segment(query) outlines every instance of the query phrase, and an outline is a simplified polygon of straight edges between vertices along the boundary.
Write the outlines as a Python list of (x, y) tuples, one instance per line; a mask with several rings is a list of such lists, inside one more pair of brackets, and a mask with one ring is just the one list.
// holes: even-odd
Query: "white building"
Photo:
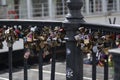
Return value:
[[(14, 18), (14, 14), (15, 15), (19, 16), (20, 19), (40, 19), (44, 20), (42, 19), (49, 20), (64, 20), (65, 16), (67, 13), (66, 0), (0, 0), (1, 6), (3, 5), (7, 5), (5, 6), (6, 8), (6, 12), (8, 12), (6, 19), (7, 18)], [(116, 24), (120, 24), (119, 22), (120, 18), (120, 0), (83, 0), (84, 5), (82, 9), (82, 14), (84, 15), (84, 19), (88, 22), (99, 23), (108, 23), (109, 25), (109, 20), (107, 19), (111, 18), (113, 20), (114, 17), (116, 17)], [(17, 13), (15, 14), (16, 13), (13, 14), (9, 13), (9, 11), (14, 11)]]

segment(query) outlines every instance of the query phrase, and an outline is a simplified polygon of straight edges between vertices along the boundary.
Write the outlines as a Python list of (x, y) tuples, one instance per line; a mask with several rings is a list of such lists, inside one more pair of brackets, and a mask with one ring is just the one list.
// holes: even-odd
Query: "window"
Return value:
[(114, 5), (113, 0), (108, 0), (107, 10), (109, 11), (113, 10), (113, 3)]
[(6, 0), (0, 0), (0, 5), (6, 5)]
[(33, 9), (33, 16), (35, 17), (44, 16), (48, 16), (48, 4), (47, 0), (32, 0), (33, 5), (32, 3)]
[(90, 0), (90, 12), (101, 12), (102, 10), (102, 1), (100, 0)]
[(56, 7), (56, 12), (57, 10), (56, 15), (63, 15), (67, 14), (67, 13), (66, 0), (57, 0)]
[(2, 5), (1, 2), (1, 0), (0, 1), (0, 5)]

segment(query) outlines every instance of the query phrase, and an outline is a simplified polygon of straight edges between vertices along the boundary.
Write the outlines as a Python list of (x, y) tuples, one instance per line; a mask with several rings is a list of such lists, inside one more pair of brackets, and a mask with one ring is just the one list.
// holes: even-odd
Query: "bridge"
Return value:
[[(43, 73), (51, 73), (50, 80), (55, 80), (55, 71), (56, 65), (55, 67), (56, 59), (56, 52), (55, 54), (56, 48), (57, 48), (62, 45), (65, 44), (66, 54), (66, 65), (65, 63), (66, 69), (66, 73), (56, 72), (56, 74), (60, 75), (65, 76), (66, 80), (79, 80), (88, 79), (97, 80), (97, 72), (96, 70), (98, 65), (102, 66), (104, 71), (104, 75), (103, 80), (107, 80), (109, 79), (108, 75), (109, 71), (109, 62), (111, 62), (111, 58), (112, 54), (111, 53), (110, 55), (108, 50), (119, 47), (119, 39), (120, 25), (110, 24), (109, 25), (103, 24), (97, 24), (89, 23), (85, 22), (84, 18), (81, 13), (81, 9), (83, 5), (83, 4), (82, 0), (67, 0), (67, 6), (69, 10), (68, 14), (67, 14), (65, 19), (63, 22), (57, 21), (50, 21), (30, 20), (0, 20), (1, 32), (1, 48), (3, 47), (2, 42), (5, 41), (7, 42), (8, 52), (9, 78), (8, 78), (1, 77), (2, 80), (6, 79), (13, 80), (13, 76), (14, 76), (13, 72), (12, 63), (12, 57), (13, 47), (14, 43), (20, 39), (24, 39), (24, 56), (23, 54), (24, 62), (24, 80), (28, 80), (28, 71), (38, 71), (38, 80), (42, 80), (47, 77), (43, 77)], [(84, 70), (83, 62), (83, 58), (84, 58), (83, 54), (89, 54), (90, 56), (88, 57), (91, 62), (92, 67), (91, 73), (91, 77), (83, 77), (83, 68)], [(38, 70), (34, 69), (28, 69), (27, 61), (31, 55), (38, 55), (38, 60), (39, 62), (38, 66)], [(50, 53), (52, 54), (51, 69), (51, 71), (45, 71), (43, 65), (43, 58)], [(119, 76), (117, 72), (119, 72), (119, 68), (117, 66), (116, 68), (114, 80), (119, 79)], [(115, 61), (119, 61), (119, 58), (115, 58), (118, 60), (112, 60)], [(113, 49), (112, 53), (116, 54)], [(115, 65), (118, 66), (120, 65)]]

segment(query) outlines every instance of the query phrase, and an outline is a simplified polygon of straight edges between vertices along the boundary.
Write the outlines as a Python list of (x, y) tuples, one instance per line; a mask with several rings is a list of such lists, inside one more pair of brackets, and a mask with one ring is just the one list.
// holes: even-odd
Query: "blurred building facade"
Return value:
[[(13, 18), (18, 19), (40, 19), (44, 20), (42, 19), (49, 20), (64, 20), (65, 14), (66, 16), (68, 9), (67, 11), (66, 2), (68, 0), (0, 0), (0, 18), (4, 18), (13, 19)], [(120, 24), (119, 23), (119, 22), (117, 22), (118, 21), (119, 21), (120, 15), (120, 0), (83, 0), (84, 6), (82, 8), (82, 13), (84, 16), (86, 21), (90, 22), (94, 22), (96, 23), (101, 21), (101, 23), (109, 23), (108, 18), (112, 18), (116, 17), (116, 18), (116, 23)]]

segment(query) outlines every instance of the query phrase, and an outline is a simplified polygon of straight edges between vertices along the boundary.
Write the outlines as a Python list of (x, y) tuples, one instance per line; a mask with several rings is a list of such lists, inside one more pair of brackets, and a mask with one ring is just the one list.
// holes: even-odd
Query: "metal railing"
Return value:
[[(104, 37), (108, 35), (115, 35), (112, 37), (115, 37), (120, 34), (120, 27), (119, 25), (109, 24), (111, 25), (98, 24), (84, 23), (80, 23), (76, 25), (77, 28), (84, 27), (87, 31), (88, 29), (88, 33), (85, 35), (88, 35), (92, 37), (93, 37), (97, 36), (98, 38), (96, 39), (100, 40), (103, 36)], [(19, 21), (11, 20), (0, 20), (0, 24), (1, 28), (0, 26), (1, 29), (5, 27), (5, 26), (8, 27), (21, 26), (23, 31), (24, 30), (27, 28), (29, 28), (30, 24), (32, 26), (38, 26), (36, 27), (41, 28), (45, 26), (51, 27), (55, 27), (58, 26), (63, 27), (64, 23), (60, 22), (55, 22), (57, 21), (53, 22), (49, 21), (48, 22), (44, 21), (34, 21), (18, 20)], [(96, 58), (97, 56), (96, 57), (96, 52), (94, 52), (94, 51), (90, 49), (92, 51), (91, 56), (92, 54), (92, 80), (96, 80), (96, 68), (99, 63), (98, 63)], [(79, 53), (80, 61), (81, 62), (83, 58), (82, 54), (85, 53), (90, 53), (88, 52), (83, 52), (80, 46), (81, 45), (77, 46), (76, 41), (77, 40), (73, 40), (76, 42), (74, 42), (76, 46), (77, 47), (73, 46), (78, 49), (76, 53), (74, 52), (71, 57), (73, 58), (73, 61), (71, 62), (69, 61), (69, 57), (66, 61), (69, 65), (69, 63), (73, 65), (70, 65), (75, 67), (75, 65), (71, 63), (75, 61), (74, 60), (73, 55), (77, 55), (75, 54), (78, 53)], [(56, 54), (55, 51), (55, 47), (51, 48), (52, 50), (52, 55), (53, 55), (52, 59), (51, 76), (51, 80), (54, 80), (55, 78), (55, 58)], [(8, 52), (9, 56), (9, 80), (12, 80), (12, 54), (13, 50), (12, 45), (7, 47), (9, 47), (9, 54)], [(43, 80), (42, 73), (43, 59), (42, 61), (43, 57), (42, 59), (43, 50), (41, 49), (42, 50), (38, 51), (39, 57), (38, 56), (39, 60), (39, 80)], [(108, 71), (108, 59), (109, 55), (107, 54), (106, 53), (107, 57), (103, 59), (105, 60), (103, 62), (104, 68), (104, 80), (109, 80), (108, 73), (109, 69)], [(28, 76), (27, 69), (28, 69), (27, 64), (27, 60), (28, 59), (24, 58), (24, 80), (28, 80)], [(117, 38), (114, 38), (114, 40), (109, 43), (111, 44), (107, 45), (107, 48), (109, 49), (108, 47), (112, 48), (116, 48), (113, 46), (115, 46), (115, 42)], [(66, 43), (66, 49), (66, 50), (70, 48), (68, 47), (67, 46), (71, 45)], [(96, 32), (100, 32), (100, 36), (96, 35), (95, 36)], [(94, 41), (96, 41), (92, 47), (98, 44), (97, 40)], [(73, 77), (67, 74), (65, 75), (68, 76), (68, 80), (71, 77)], [(66, 37), (66, 42), (69, 41), (69, 38)], [(82, 77), (79, 77), (82, 79), (83, 74), (78, 75)], [(83, 64), (79, 63), (80, 66), (81, 68)], [(69, 54), (68, 56), (66, 52), (66, 55), (68, 58)], [(100, 42), (102, 45), (103, 40), (102, 42)], [(68, 35), (68, 33), (65, 34)], [(80, 69), (83, 70), (83, 69), (84, 68)], [(75, 34), (77, 35), (76, 32)], [(71, 25), (70, 23), (69, 25)], [(41, 32), (40, 30), (39, 32)], [(69, 34), (71, 34), (70, 32)]]
[[(12, 47), (14, 42), (20, 38), (23, 38), (24, 40), (25, 53), (24, 57), (25, 61), (24, 72), (24, 80), (28, 80), (27, 65), (27, 59), (28, 59), (32, 49), (34, 49), (39, 55), (39, 80), (43, 80), (42, 71), (42, 67), (43, 61), (42, 59), (43, 53), (46, 49), (46, 45), (49, 46), (53, 56), (52, 59), (51, 76), (51, 80), (55, 80), (55, 57), (56, 55), (54, 51), (57, 46), (60, 46), (60, 43), (65, 42), (66, 48), (66, 80), (83, 80), (83, 53), (87, 53), (86, 54), (90, 53), (92, 56), (92, 80), (96, 80), (96, 66), (101, 62), (104, 67), (104, 80), (108, 80), (108, 59), (109, 57), (108, 50), (112, 48), (118, 47), (119, 43), (120, 25), (110, 24), (111, 25), (99, 24), (94, 24), (85, 22), (81, 13), (81, 9), (83, 4), (82, 0), (68, 0), (67, 3), (69, 11), (66, 17), (66, 20), (62, 22), (52, 21), (47, 21), (19, 20), (0, 20), (1, 32), (1, 44), (4, 40), (8, 43), (9, 51), (9, 80), (12, 80), (12, 51), (13, 51)], [(65, 32), (64, 36), (61, 34), (63, 34), (63, 29)], [(100, 56), (96, 56), (97, 53)], [(18, 25), (16, 26), (14, 28), (14, 25)], [(62, 35), (62, 39), (61, 38)]]

